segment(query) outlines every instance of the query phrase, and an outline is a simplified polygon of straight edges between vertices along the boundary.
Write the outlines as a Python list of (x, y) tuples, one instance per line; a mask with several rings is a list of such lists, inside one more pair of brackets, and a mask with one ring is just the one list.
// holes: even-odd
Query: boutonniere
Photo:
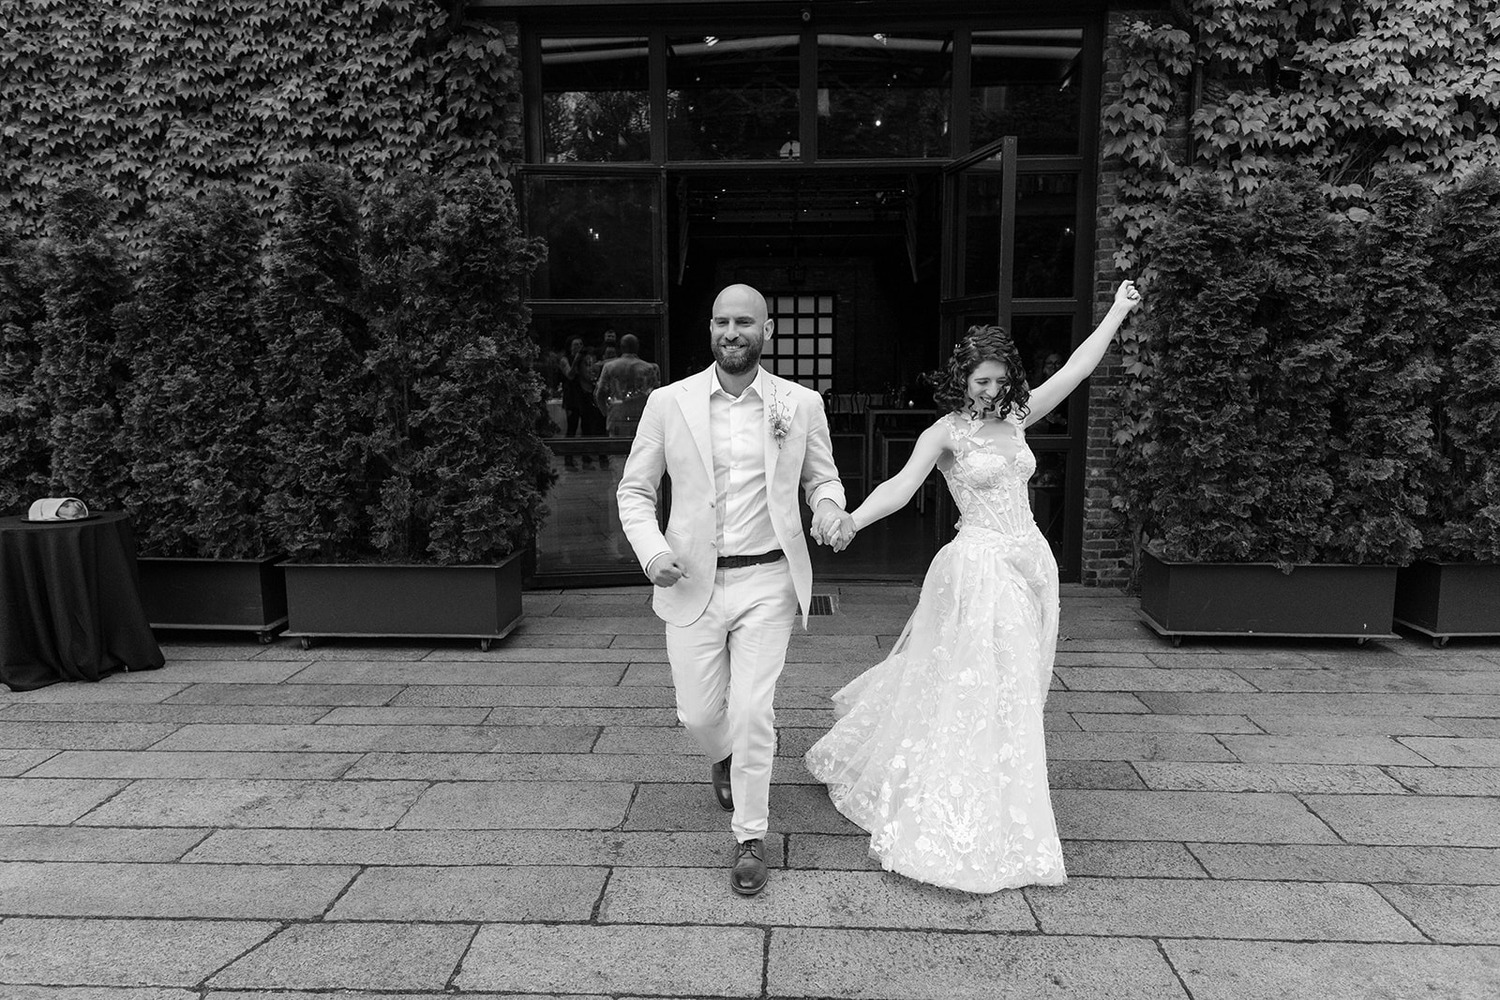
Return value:
[(779, 398), (773, 384), (768, 407), (768, 418), (772, 434), (780, 449), (790, 429), (791, 413), (790, 408)]

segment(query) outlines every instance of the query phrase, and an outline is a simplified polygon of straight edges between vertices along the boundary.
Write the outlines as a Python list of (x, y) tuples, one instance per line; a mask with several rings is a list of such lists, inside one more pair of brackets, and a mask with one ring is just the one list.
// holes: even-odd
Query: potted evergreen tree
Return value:
[(0, 223), (0, 514), (22, 514), (33, 499), (45, 495), (50, 457), (45, 443), (46, 405), (34, 378), (39, 354), (35, 328), (43, 314), (41, 290), (36, 284), (33, 265), (36, 251), (35, 241), (20, 238), (10, 227)]
[(135, 299), (124, 315), (131, 375), (124, 406), (125, 450), (131, 462), (123, 506), (132, 514), (140, 544), (143, 602), (153, 627), (254, 630), (264, 642), (286, 622), (285, 587), (260, 516), (267, 459), (256, 376), (263, 346), (255, 316), (261, 229), (247, 200), (226, 190), (169, 210), (154, 224), (137, 278)]
[[(1395, 416), (1382, 404), (1345, 400), (1345, 385), (1360, 365), (1388, 364), (1405, 333), (1364, 345), (1366, 319), (1343, 263), (1354, 250), (1349, 231), (1330, 215), (1313, 178), (1291, 173), (1267, 184), (1241, 209), (1211, 182), (1193, 185), (1179, 198), (1148, 247), (1149, 306), (1142, 318), (1148, 374), (1138, 402), (1137, 435), (1121, 455), (1124, 504), (1144, 540), (1139, 563), (1142, 618), (1176, 643), (1185, 635), (1310, 635), (1367, 638), (1389, 634), (1396, 567), (1414, 543), (1406, 495), (1365, 497), (1361, 487), (1380, 474), (1408, 482), (1409, 454), (1392, 452), (1379, 436)], [(1377, 514), (1401, 531), (1384, 543), (1360, 526)]]
[(305, 170), (293, 178), (291, 219), (272, 254), (264, 313), (269, 345), (265, 392), (275, 449), (267, 507), (285, 552), (291, 634), (308, 641), (328, 634), (478, 637), (482, 647), (507, 633), (521, 618), (521, 554), (544, 513), (544, 490), (550, 482), (550, 457), (533, 424), (540, 393), (520, 287), (542, 258), (541, 243), (521, 237), (509, 193), (492, 177), (471, 175), (444, 189), (434, 179), (411, 177), (373, 195), (362, 227), (343, 180), (327, 170)]
[(1500, 635), (1500, 331), (1500, 173), (1492, 167), (1478, 171), (1439, 197), (1430, 231), (1431, 277), (1444, 295), (1426, 321), (1440, 345), (1441, 376), (1430, 406), (1437, 426), (1445, 474), (1432, 480), (1421, 556), (1398, 576), (1395, 615), (1397, 622), (1430, 636), (1440, 648), (1454, 635)]

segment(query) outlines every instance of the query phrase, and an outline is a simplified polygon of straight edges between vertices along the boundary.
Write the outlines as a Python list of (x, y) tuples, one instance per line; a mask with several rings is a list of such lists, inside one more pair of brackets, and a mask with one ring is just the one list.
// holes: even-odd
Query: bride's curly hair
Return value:
[(950, 412), (963, 412), (975, 416), (969, 405), (967, 383), (974, 370), (985, 361), (1001, 362), (1006, 368), (1006, 385), (996, 405), (996, 414), (1003, 419), (1013, 411), (1024, 418), (1029, 412), (1028, 401), (1030, 393), (1025, 377), (1019, 352), (1013, 340), (1002, 327), (990, 325), (970, 327), (966, 335), (955, 345), (946, 369), (934, 374), (934, 399), (938, 406)]

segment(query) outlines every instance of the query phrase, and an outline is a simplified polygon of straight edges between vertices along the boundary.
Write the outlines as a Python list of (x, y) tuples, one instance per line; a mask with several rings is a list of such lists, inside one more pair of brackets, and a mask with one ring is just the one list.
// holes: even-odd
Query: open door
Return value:
[[(945, 366), (954, 345), (970, 326), (996, 323), (1009, 329), (1013, 283), (1017, 138), (1005, 136), (953, 161), (944, 168), (942, 222), (942, 284), (939, 365)], [(951, 540), (956, 513), (941, 480), (937, 488), (940, 540)]]

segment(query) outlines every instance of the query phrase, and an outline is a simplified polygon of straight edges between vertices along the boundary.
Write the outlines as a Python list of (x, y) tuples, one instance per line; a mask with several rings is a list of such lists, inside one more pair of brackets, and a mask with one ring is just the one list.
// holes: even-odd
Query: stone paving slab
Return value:
[(580, 753), (589, 751), (598, 733), (594, 727), (513, 727), (482, 725), (421, 726), (417, 725), (337, 725), (320, 723), (306, 726), (194, 725), (182, 728), (154, 746), (163, 751), (220, 751), (421, 752), (511, 752)]
[(29, 691), (17, 692), (0, 685), (0, 703), (27, 704), (138, 704), (159, 703), (189, 686), (180, 682), (167, 682), (152, 684), (140, 684), (124, 683), (107, 678), (97, 682), (60, 683)]
[(398, 823), (400, 829), (610, 829), (619, 826), (631, 804), (633, 786), (628, 783), (575, 782), (517, 782), (495, 781), (482, 783), (466, 782), (437, 784), (427, 789)]
[(1252, 694), (1193, 692), (1140, 692), (1137, 697), (1150, 711), (1167, 714), (1242, 714), (1250, 716), (1311, 714), (1388, 716), (1393, 715), (1500, 718), (1500, 695), (1329, 693), (1260, 693)]
[(332, 706), (357, 705), (385, 705), (404, 689), (400, 685), (291, 683), (274, 685), (227, 683), (196, 683), (165, 700), (169, 704), (261, 705)]
[[(333, 708), (316, 720), (319, 725), (480, 725), (487, 722), (494, 710), (480, 706), (466, 708), (444, 707), (359, 707)], [(537, 720), (533, 717), (512, 724), (519, 725), (535, 725)]]
[(1475, 796), (1500, 796), (1500, 768), (1490, 767), (1386, 767), (1385, 771), (1394, 779), (1410, 790), (1422, 795)]
[(43, 762), (57, 755), (58, 751), (51, 749), (23, 750), (6, 749), (0, 751), (0, 777), (12, 777), (28, 772)]
[(1259, 669), (1280, 671), (1289, 668), (1305, 668), (1314, 662), (1310, 654), (1302, 651), (1282, 650), (1236, 649), (1231, 648), (1212, 652), (1205, 652), (1179, 647), (1175, 649), (1157, 648), (1141, 654), (1151, 664), (1164, 669)]
[(321, 916), (358, 873), (354, 867), (298, 866), (245, 866), (115, 863), (22, 863), (0, 863), (0, 906), (7, 915), (44, 916), (196, 918), (307, 920)]
[(0, 827), (0, 861), (74, 861), (165, 862), (177, 860), (210, 834), (208, 829), (124, 828), (62, 826)]
[(443, 990), (474, 935), (474, 927), (449, 924), (335, 922), (293, 925), (210, 978), (210, 987), (325, 989)]
[(391, 826), (409, 810), (425, 787), (422, 783), (393, 781), (371, 782), (304, 780), (146, 779), (136, 781), (80, 821), (85, 824), (106, 826), (281, 827), (326, 827), (381, 828)]
[(1500, 738), (1455, 738), (1407, 736), (1399, 739), (1400, 743), (1432, 763), (1444, 767), (1471, 767), (1500, 768)]
[(1432, 668), (1418, 671), (1394, 670), (1383, 667), (1369, 668), (1338, 668), (1306, 671), (1288, 670), (1244, 672), (1244, 676), (1252, 681), (1259, 690), (1269, 692), (1356, 692), (1500, 694), (1500, 672), (1484, 670), (1460, 670)]
[(1046, 751), (1049, 760), (1139, 760), (1234, 761), (1236, 756), (1211, 735), (1155, 732), (1121, 733), (1046, 733)]
[(590, 920), (610, 872), (608, 868), (592, 867), (404, 866), (367, 869), (328, 912), (327, 920), (373, 921), (472, 922), (584, 922)]
[(1429, 885), (1380, 885), (1375, 887), (1395, 907), (1435, 941), (1450, 944), (1500, 944), (1500, 886)]
[(185, 778), (284, 778), (335, 779), (344, 775), (361, 757), (356, 753), (243, 752), (196, 751), (192, 752), (135, 751), (63, 751), (28, 773), (28, 777)]
[(891, 932), (875, 934), (848, 929), (772, 929), (768, 961), (767, 994), (774, 997), (887, 998), (894, 1000), (949, 1000), (953, 998), (1036, 1000), (1170, 1000), (1187, 997), (1153, 941), (1126, 939)]
[(1470, 737), (1500, 737), (1500, 718), (1440, 718), (1433, 721), (1444, 726), (1452, 735)]
[[(1079, 839), (1193, 841), (1231, 843), (1324, 843), (1337, 841), (1337, 834), (1305, 808), (1298, 799), (1286, 794), (1162, 791), (1060, 790), (1053, 795), (1054, 809), (1061, 837)], [(1397, 797), (1372, 796), (1373, 801), (1390, 801)]]
[(1096, 713), (1076, 712), (1071, 717), (1080, 729), (1091, 732), (1152, 732), (1175, 733), (1261, 733), (1262, 729), (1244, 716), (1234, 715), (1166, 715), (1130, 713)]
[(1370, 886), (1335, 883), (1295, 883), (1177, 879), (1173, 880), (1073, 878), (1063, 890), (1031, 886), (1024, 891), (1045, 933), (1154, 937), (1193, 937), (1210, 930), (1215, 938), (1422, 942), (1424, 936)]
[(79, 987), (23, 986), (11, 984), (5, 987), (6, 1000), (198, 1000), (200, 992), (173, 988), (141, 987)]
[(158, 630), (157, 634), (159, 646), (168, 663), (197, 660), (246, 661), (258, 657), (264, 649), (261, 645), (250, 641), (236, 641), (219, 643), (174, 641), (163, 638), (172, 633)]
[(385, 641), (361, 639), (354, 645), (348, 645), (346, 640), (319, 640), (311, 650), (301, 649), (299, 642), (283, 639), (265, 647), (255, 656), (256, 660), (272, 660), (295, 661), (305, 665), (315, 662), (333, 661), (406, 660), (421, 660), (432, 652), (432, 646), (417, 646), (398, 640)]
[(277, 930), (276, 923), (241, 921), (133, 920), (99, 919), (11, 918), (4, 920), (0, 954), (0, 983), (25, 984), (121, 986), (192, 986)]
[(1500, 981), (1500, 949), (1421, 945), (1212, 941), (1165, 941), (1162, 948), (1196, 1000), (1326, 1000), (1357, 997), (1361, 1000), (1414, 1000), (1419, 997), (1447, 1000), (1494, 1000), (1496, 983)]
[(0, 825), (65, 825), (73, 822), (124, 788), (129, 783), (121, 780), (80, 779), (4, 778), (0, 781)]
[(695, 868), (618, 869), (610, 879), (597, 917), (601, 923), (786, 926), (809, 927), (919, 928), (1005, 932), (1035, 932), (1036, 923), (1024, 899), (1018, 893), (976, 895), (924, 885), (884, 872), (862, 871), (823, 872), (802, 870), (777, 873), (760, 895), (746, 901), (731, 890), (727, 871)]
[(244, 706), (141, 704), (122, 705), (100, 704), (17, 704), (0, 707), (0, 721), (85, 721), (105, 724), (113, 722), (146, 723), (174, 723), (178, 725), (193, 723), (240, 723), (285, 724), (312, 723), (326, 716), (332, 709), (328, 706)]
[(606, 648), (542, 647), (507, 649), (496, 645), (486, 652), (471, 648), (439, 649), (417, 662), (315, 663), (296, 677), (298, 682), (400, 684), (497, 684), (614, 685), (630, 662), (654, 658), (649, 652)]
[[(367, 753), (345, 776), (360, 779), (404, 779), (450, 781), (658, 782), (708, 781), (708, 764), (700, 756), (681, 756), (609, 754), (571, 754)], [(778, 767), (771, 780), (787, 780), (785, 768)], [(801, 782), (809, 779), (793, 773), (792, 779)]]
[[(667, 832), (555, 830), (332, 830), (221, 829), (216, 831), (183, 858), (188, 863), (347, 864), (370, 866), (475, 866), (497, 864), (525, 866), (726, 867), (731, 859), (734, 839), (726, 827), (716, 832)], [(766, 840), (768, 866), (781, 867), (784, 845), (781, 834), (769, 833)]]
[(156, 744), (176, 731), (180, 727), (170, 724), (143, 724), (123, 722), (72, 723), (30, 722), (0, 722), (0, 747), (11, 749), (142, 749)]
[[(638, 707), (602, 707), (584, 706), (562, 707), (503, 707), (489, 708), (483, 722), (490, 725), (506, 725), (583, 726), (598, 727), (618, 725), (673, 726), (679, 724), (675, 707), (644, 708)], [(784, 717), (784, 713), (778, 713), (778, 720)]]
[(259, 660), (252, 662), (211, 658), (186, 658), (170, 657), (161, 669), (115, 674), (109, 678), (109, 683), (171, 683), (179, 685), (198, 683), (277, 684), (287, 680), (309, 665), (309, 661), (285, 661)]
[(1148, 788), (1162, 790), (1355, 794), (1405, 794), (1408, 789), (1378, 767), (1367, 765), (1197, 763), (1176, 761), (1139, 761), (1133, 765)]
[(1500, 847), (1500, 799), (1431, 796), (1411, 797), (1307, 795), (1302, 798), (1309, 808), (1346, 840), (1353, 843)]
[(1328, 845), (1194, 844), (1188, 846), (1214, 878), (1262, 880), (1500, 885), (1500, 849), (1426, 846), (1406, 847), (1355, 845)]
[(1432, 763), (1426, 757), (1404, 746), (1391, 737), (1377, 736), (1256, 736), (1224, 735), (1220, 741), (1243, 762), (1278, 763), (1403, 765), (1420, 766)]
[(1069, 690), (1118, 691), (1171, 691), (1252, 692), (1258, 688), (1231, 671), (1221, 670), (1091, 667), (1057, 667), (1055, 672), (1066, 683)]
[(1448, 722), (1415, 716), (1365, 715), (1276, 715), (1259, 714), (1250, 716), (1250, 721), (1268, 734), (1277, 735), (1453, 735), (1457, 732)]
[[(719, 809), (712, 800), (711, 788), (706, 782), (701, 784), (653, 784), (640, 786), (633, 802), (624, 828), (630, 830), (729, 831), (729, 814)], [(773, 784), (770, 797), (770, 813), (775, 831), (783, 833), (853, 833), (860, 829), (835, 810), (822, 785)]]
[(635, 992), (657, 996), (700, 997), (761, 997), (765, 932), (757, 929), (722, 927), (527, 925), (490, 924), (480, 928), (454, 982), (462, 990), (491, 990), (507, 992), (583, 992), (616, 995)]

